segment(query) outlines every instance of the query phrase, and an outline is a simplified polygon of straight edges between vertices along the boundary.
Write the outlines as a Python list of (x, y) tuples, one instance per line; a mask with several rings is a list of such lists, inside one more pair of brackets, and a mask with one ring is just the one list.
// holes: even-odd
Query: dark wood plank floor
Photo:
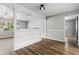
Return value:
[(23, 48), (16, 51), (15, 52), (19, 55), (79, 55), (79, 48), (78, 47), (68, 46), (64, 46), (66, 45), (62, 42), (52, 40), (46, 39), (47, 40), (43, 40), (34, 44), (31, 45)]

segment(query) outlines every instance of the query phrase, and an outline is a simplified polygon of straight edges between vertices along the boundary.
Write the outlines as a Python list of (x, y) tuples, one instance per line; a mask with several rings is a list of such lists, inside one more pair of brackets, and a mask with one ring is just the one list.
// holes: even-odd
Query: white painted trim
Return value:
[(65, 40), (61, 40), (54, 38), (50, 39), (52, 38), (48, 38), (46, 39), (54, 40), (62, 42), (65, 42)]
[(36, 43), (42, 40), (40, 38), (40, 40), (33, 42), (27, 45), (26, 42), (24, 42), (19, 45), (18, 44), (16, 48), (14, 48), (14, 52), (15, 51), (28, 46)]
[(49, 31), (63, 31), (65, 30), (60, 30), (54, 29), (56, 30), (46, 30)]
[(66, 21), (67, 20), (71, 20), (76, 18), (79, 14), (74, 14), (76, 15), (72, 15), (64, 17)]

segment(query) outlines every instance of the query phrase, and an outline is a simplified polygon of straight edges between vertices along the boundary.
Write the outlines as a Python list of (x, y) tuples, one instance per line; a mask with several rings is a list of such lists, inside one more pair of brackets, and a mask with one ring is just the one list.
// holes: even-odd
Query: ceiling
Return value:
[[(43, 3), (45, 6), (45, 10), (43, 10), (43, 11), (38, 8), (40, 8), (40, 4), (43, 4), (41, 3), (18, 3), (18, 4), (23, 6), (24, 7), (36, 12), (41, 14), (45, 16), (51, 16), (55, 15), (66, 12), (74, 10), (79, 10), (79, 3)], [(3, 4), (11, 8), (12, 10), (13, 8), (13, 4), (9, 4), (11, 3), (7, 4)]]
[(24, 7), (34, 11), (41, 14), (45, 16), (49, 16), (59, 14), (61, 13), (70, 11), (79, 9), (79, 3), (44, 3), (45, 7), (45, 11), (44, 9), (43, 11), (39, 9), (40, 5), (41, 4), (43, 3), (18, 3)]

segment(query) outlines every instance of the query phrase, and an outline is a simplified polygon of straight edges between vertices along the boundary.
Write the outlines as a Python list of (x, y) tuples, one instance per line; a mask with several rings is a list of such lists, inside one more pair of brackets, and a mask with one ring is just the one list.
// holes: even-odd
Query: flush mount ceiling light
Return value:
[(45, 10), (45, 8), (44, 4), (41, 4), (40, 6), (40, 10)]

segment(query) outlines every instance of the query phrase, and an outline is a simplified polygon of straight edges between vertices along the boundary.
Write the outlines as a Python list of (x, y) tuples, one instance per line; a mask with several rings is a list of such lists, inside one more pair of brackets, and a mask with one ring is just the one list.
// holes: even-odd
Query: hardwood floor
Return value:
[(31, 45), (23, 48), (16, 51), (15, 52), (19, 55), (79, 55), (79, 48), (77, 47), (69, 46), (65, 46), (65, 43), (64, 42), (54, 41), (56, 40), (45, 39), (47, 40), (43, 40), (34, 44)]

